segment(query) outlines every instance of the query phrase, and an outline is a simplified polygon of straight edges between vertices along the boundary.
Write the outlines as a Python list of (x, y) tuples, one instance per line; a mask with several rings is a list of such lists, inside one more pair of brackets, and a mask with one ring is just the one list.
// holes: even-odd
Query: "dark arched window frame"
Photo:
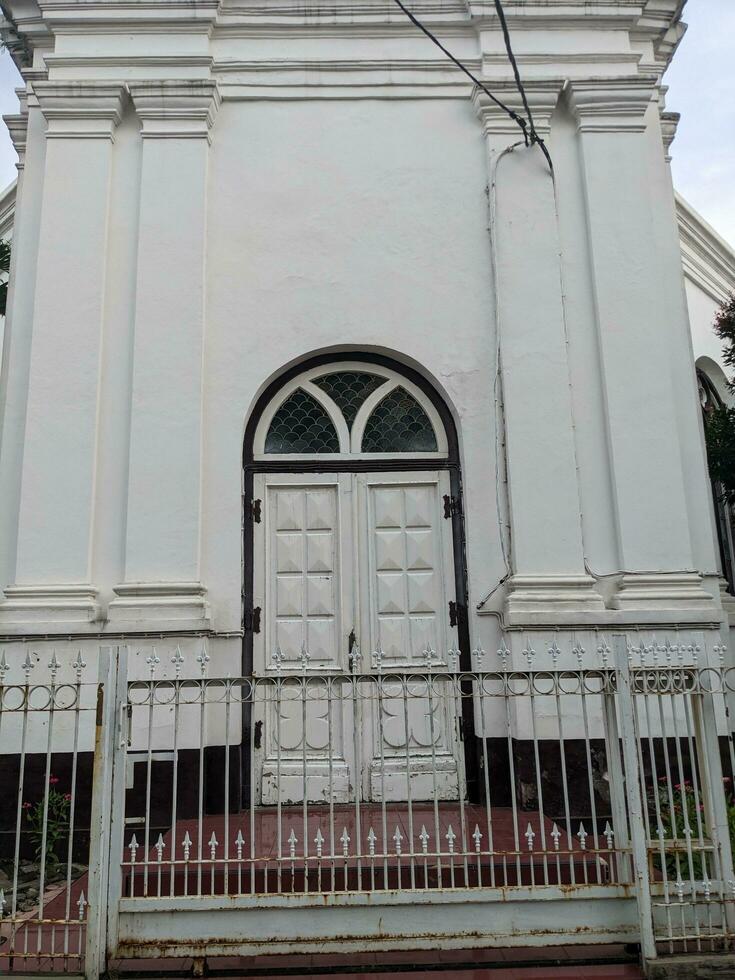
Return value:
[[(735, 596), (735, 548), (733, 530), (733, 515), (732, 508), (725, 499), (721, 485), (712, 479), (711, 485), (722, 574), (726, 581), (729, 594)], [(704, 421), (712, 412), (724, 407), (724, 403), (711, 379), (701, 370), (697, 368), (697, 379), (700, 403)]]

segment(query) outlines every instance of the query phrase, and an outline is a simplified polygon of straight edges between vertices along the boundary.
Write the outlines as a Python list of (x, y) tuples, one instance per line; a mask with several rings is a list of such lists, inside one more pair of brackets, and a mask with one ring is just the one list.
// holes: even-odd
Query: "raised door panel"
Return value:
[(347, 659), (347, 637), (352, 625), (352, 575), (347, 573), (351, 559), (350, 477), (287, 474), (257, 477), (256, 493), (262, 493), (262, 518), (254, 534), (254, 591), (256, 604), (262, 605), (261, 632), (253, 637), (254, 661), (258, 699), (255, 715), (262, 723), (261, 748), (256, 762), (262, 804), (309, 802), (347, 801), (352, 769), (352, 705), (337, 682)]
[(342, 623), (338, 485), (289, 487), (269, 486), (267, 490), (266, 517), (268, 538), (265, 561), (266, 572), (265, 609), (274, 611), (272, 615), (266, 615), (266, 649), (280, 652), (282, 665), (301, 663), (302, 651), (307, 651), (311, 667), (334, 668), (340, 664)]
[(412, 665), (425, 662), (425, 651), (433, 651), (432, 660), (446, 661), (446, 654), (453, 637), (448, 624), (448, 592), (454, 590), (453, 569), (447, 566), (443, 538), (441, 499), (438, 473), (426, 479), (413, 473), (413, 481), (406, 482), (378, 482), (367, 478), (364, 490), (366, 528), (363, 537), (366, 541), (367, 566), (365, 570), (367, 594), (362, 597), (370, 609), (367, 625), (371, 650), (382, 649), (384, 663)]
[(381, 679), (374, 684), (375, 695), (364, 702), (362, 768), (363, 791), (370, 800), (406, 800), (455, 799), (462, 790), (459, 737), (459, 692), (453, 678), (442, 669), (449, 663), (449, 650), (457, 648), (456, 628), (449, 626), (448, 603), (455, 598), (455, 588), (451, 522), (443, 519), (443, 494), (450, 492), (446, 472), (374, 474), (358, 477), (361, 525), (360, 534), (360, 592), (361, 626), (366, 668), (376, 669), (379, 654)]

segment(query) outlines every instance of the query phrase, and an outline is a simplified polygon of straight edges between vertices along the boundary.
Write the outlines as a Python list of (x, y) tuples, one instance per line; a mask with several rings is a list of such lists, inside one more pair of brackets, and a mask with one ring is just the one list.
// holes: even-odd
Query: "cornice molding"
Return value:
[(39, 80), (32, 83), (33, 93), (47, 122), (46, 138), (104, 139), (113, 140), (115, 129), (121, 119), (125, 94), (124, 86), (114, 83), (86, 82), (62, 82)]
[(38, 81), (43, 81), (48, 79), (48, 70), (44, 67), (32, 67), (30, 68), (24, 68), (21, 72), (21, 76), (26, 83), (31, 85)]
[(71, 69), (119, 69), (118, 73), (121, 77), (133, 70), (140, 68), (150, 70), (160, 68), (164, 70), (174, 69), (199, 69), (208, 71), (212, 68), (214, 58), (210, 55), (195, 56), (183, 55), (133, 55), (125, 54), (105, 56), (93, 55), (58, 55), (54, 54), (45, 56), (44, 61), (48, 69), (52, 71)]
[(92, 0), (82, 4), (75, 0), (37, 0), (44, 24), (55, 34), (70, 33), (81, 33), (80, 28), (99, 28), (104, 25), (106, 33), (128, 32), (158, 27), (172, 33), (182, 30), (208, 31), (219, 7), (219, 0), (110, 0)]
[(662, 74), (666, 70), (688, 28), (681, 18), (686, 0), (643, 0), (644, 10), (635, 28), (631, 33), (631, 41), (644, 41), (651, 44), (656, 61), (655, 69)]
[[(376, 59), (274, 59), (252, 60), (218, 59), (213, 62), (213, 71), (220, 73), (236, 72), (247, 73), (314, 72), (333, 73), (362, 72), (429, 72), (456, 75), (463, 84), (469, 84), (464, 76), (444, 57), (431, 59), (404, 59), (398, 60)], [(464, 59), (463, 64), (475, 73), (479, 73), (481, 69), (480, 59)]]
[(717, 303), (722, 302), (735, 288), (735, 248), (723, 239), (691, 206), (682, 196), (676, 193), (676, 211), (683, 265), (685, 275)]
[[(7, 9), (33, 49), (52, 48), (55, 35), (167, 34), (196, 33), (218, 38), (247, 37), (269, 39), (367, 38), (417, 39), (416, 29), (397, 8), (383, 0), (335, 0), (327, 6), (305, 5), (298, 0), (150, 0), (6, 0)], [(505, 0), (506, 16), (515, 37), (545, 30), (553, 41), (554, 33), (567, 32), (590, 36), (590, 31), (625, 33), (648, 51), (647, 60), (660, 77), (686, 30), (680, 19), (684, 0)], [(497, 49), (498, 19), (493, 0), (413, 0), (412, 10), (444, 39), (496, 36), (485, 52), (484, 64), (492, 65)], [(620, 64), (622, 71), (642, 56), (621, 45), (602, 44), (598, 50), (566, 57), (563, 50), (547, 56), (536, 51), (524, 52), (525, 40), (516, 46), (521, 65), (545, 64), (549, 62), (602, 64), (606, 58)]]
[(217, 82), (205, 79), (190, 79), (192, 80), (129, 82), (127, 88), (142, 126), (142, 139), (159, 138), (169, 138), (210, 139), (210, 133), (221, 99)]

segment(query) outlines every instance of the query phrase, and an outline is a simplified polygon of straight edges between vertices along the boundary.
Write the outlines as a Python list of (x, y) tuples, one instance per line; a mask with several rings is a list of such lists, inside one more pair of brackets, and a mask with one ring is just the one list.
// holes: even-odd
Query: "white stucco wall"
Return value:
[(716, 386), (722, 398), (727, 402), (733, 399), (726, 385), (727, 371), (722, 359), (722, 343), (713, 331), (713, 322), (718, 309), (729, 293), (735, 291), (735, 248), (720, 237), (714, 229), (679, 196), (677, 200), (677, 210), (694, 358), (698, 367), (704, 371)]
[[(222, 107), (222, 137), (213, 148), (209, 173), (208, 264), (208, 338), (205, 413), (207, 431), (215, 435), (205, 443), (203, 563), (214, 601), (213, 615), (235, 625), (240, 618), (239, 602), (227, 584), (240, 576), (240, 543), (229, 530), (239, 518), (239, 471), (244, 422), (263, 383), (298, 358), (327, 349), (385, 352), (418, 368), (443, 392), (458, 421), (468, 497), (468, 537), (487, 541), (498, 555), (496, 521), (488, 504), (494, 483), (492, 414), (493, 311), (487, 226), (483, 140), (470, 103), (457, 101), (387, 102), (337, 102), (325, 116), (323, 104), (294, 103)], [(502, 565), (471, 548), (470, 575), (480, 591), (489, 577), (502, 575)], [(302, 135), (295, 146), (290, 135), (296, 130)]]
[[(71, 7), (63, 31), (39, 34), (18, 129), (25, 123), (10, 334), (5, 354), (0, 482), (5, 501), (0, 538), (0, 625), (10, 633), (199, 630), (238, 631), (241, 623), (242, 539), (241, 458), (244, 427), (258, 395), (280, 371), (312, 354), (331, 350), (386, 353), (429, 378), (455, 418), (461, 447), (471, 640), (493, 648), (499, 613), (511, 624), (594, 629), (659, 622), (718, 623), (715, 559), (673, 197), (659, 117), (658, 84), (678, 34), (674, 0), (646, 21), (625, 2), (614, 20), (585, 9), (574, 23), (556, 21), (563, 5), (546, 4), (533, 29), (514, 17), (513, 28), (537, 125), (553, 153), (555, 183), (537, 147), (504, 152), (519, 131), (384, 4), (327, 17), (294, 6), (288, 29), (265, 4), (246, 15), (187, 5), (165, 13), (175, 30), (163, 32), (148, 7), (128, 32), (110, 29), (104, 6), (78, 23)], [(432, 14), (457, 51), (507, 100), (520, 106), (493, 15), (471, 17), (459, 6)], [(507, 525), (509, 567), (502, 554), (500, 523)]]

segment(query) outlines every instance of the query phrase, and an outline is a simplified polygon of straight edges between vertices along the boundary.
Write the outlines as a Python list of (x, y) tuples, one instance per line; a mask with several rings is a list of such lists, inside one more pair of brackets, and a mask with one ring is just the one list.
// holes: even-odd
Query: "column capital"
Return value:
[(114, 140), (114, 131), (122, 116), (125, 87), (116, 83), (78, 82), (62, 82), (39, 80), (33, 82), (33, 93), (47, 122), (47, 138), (93, 138)]
[(566, 87), (571, 106), (576, 115), (580, 132), (643, 132), (646, 127), (645, 115), (655, 94), (657, 79), (653, 76), (641, 76), (637, 78), (573, 80)]
[[(557, 103), (564, 84), (562, 80), (552, 80), (542, 85), (535, 81), (531, 87), (525, 87), (526, 97), (532, 113), (535, 128), (539, 136), (545, 138), (550, 132), (551, 118)], [(476, 86), (472, 93), (472, 101), (486, 135), (497, 134), (512, 136), (520, 135), (520, 129), (517, 123), (480, 88)], [(521, 117), (525, 117), (525, 110), (521, 96), (514, 81), (493, 82), (487, 85), (497, 98)]]
[(221, 100), (216, 82), (204, 79), (172, 81), (129, 82), (128, 89), (142, 127), (142, 138), (177, 138), (210, 139), (210, 132)]

